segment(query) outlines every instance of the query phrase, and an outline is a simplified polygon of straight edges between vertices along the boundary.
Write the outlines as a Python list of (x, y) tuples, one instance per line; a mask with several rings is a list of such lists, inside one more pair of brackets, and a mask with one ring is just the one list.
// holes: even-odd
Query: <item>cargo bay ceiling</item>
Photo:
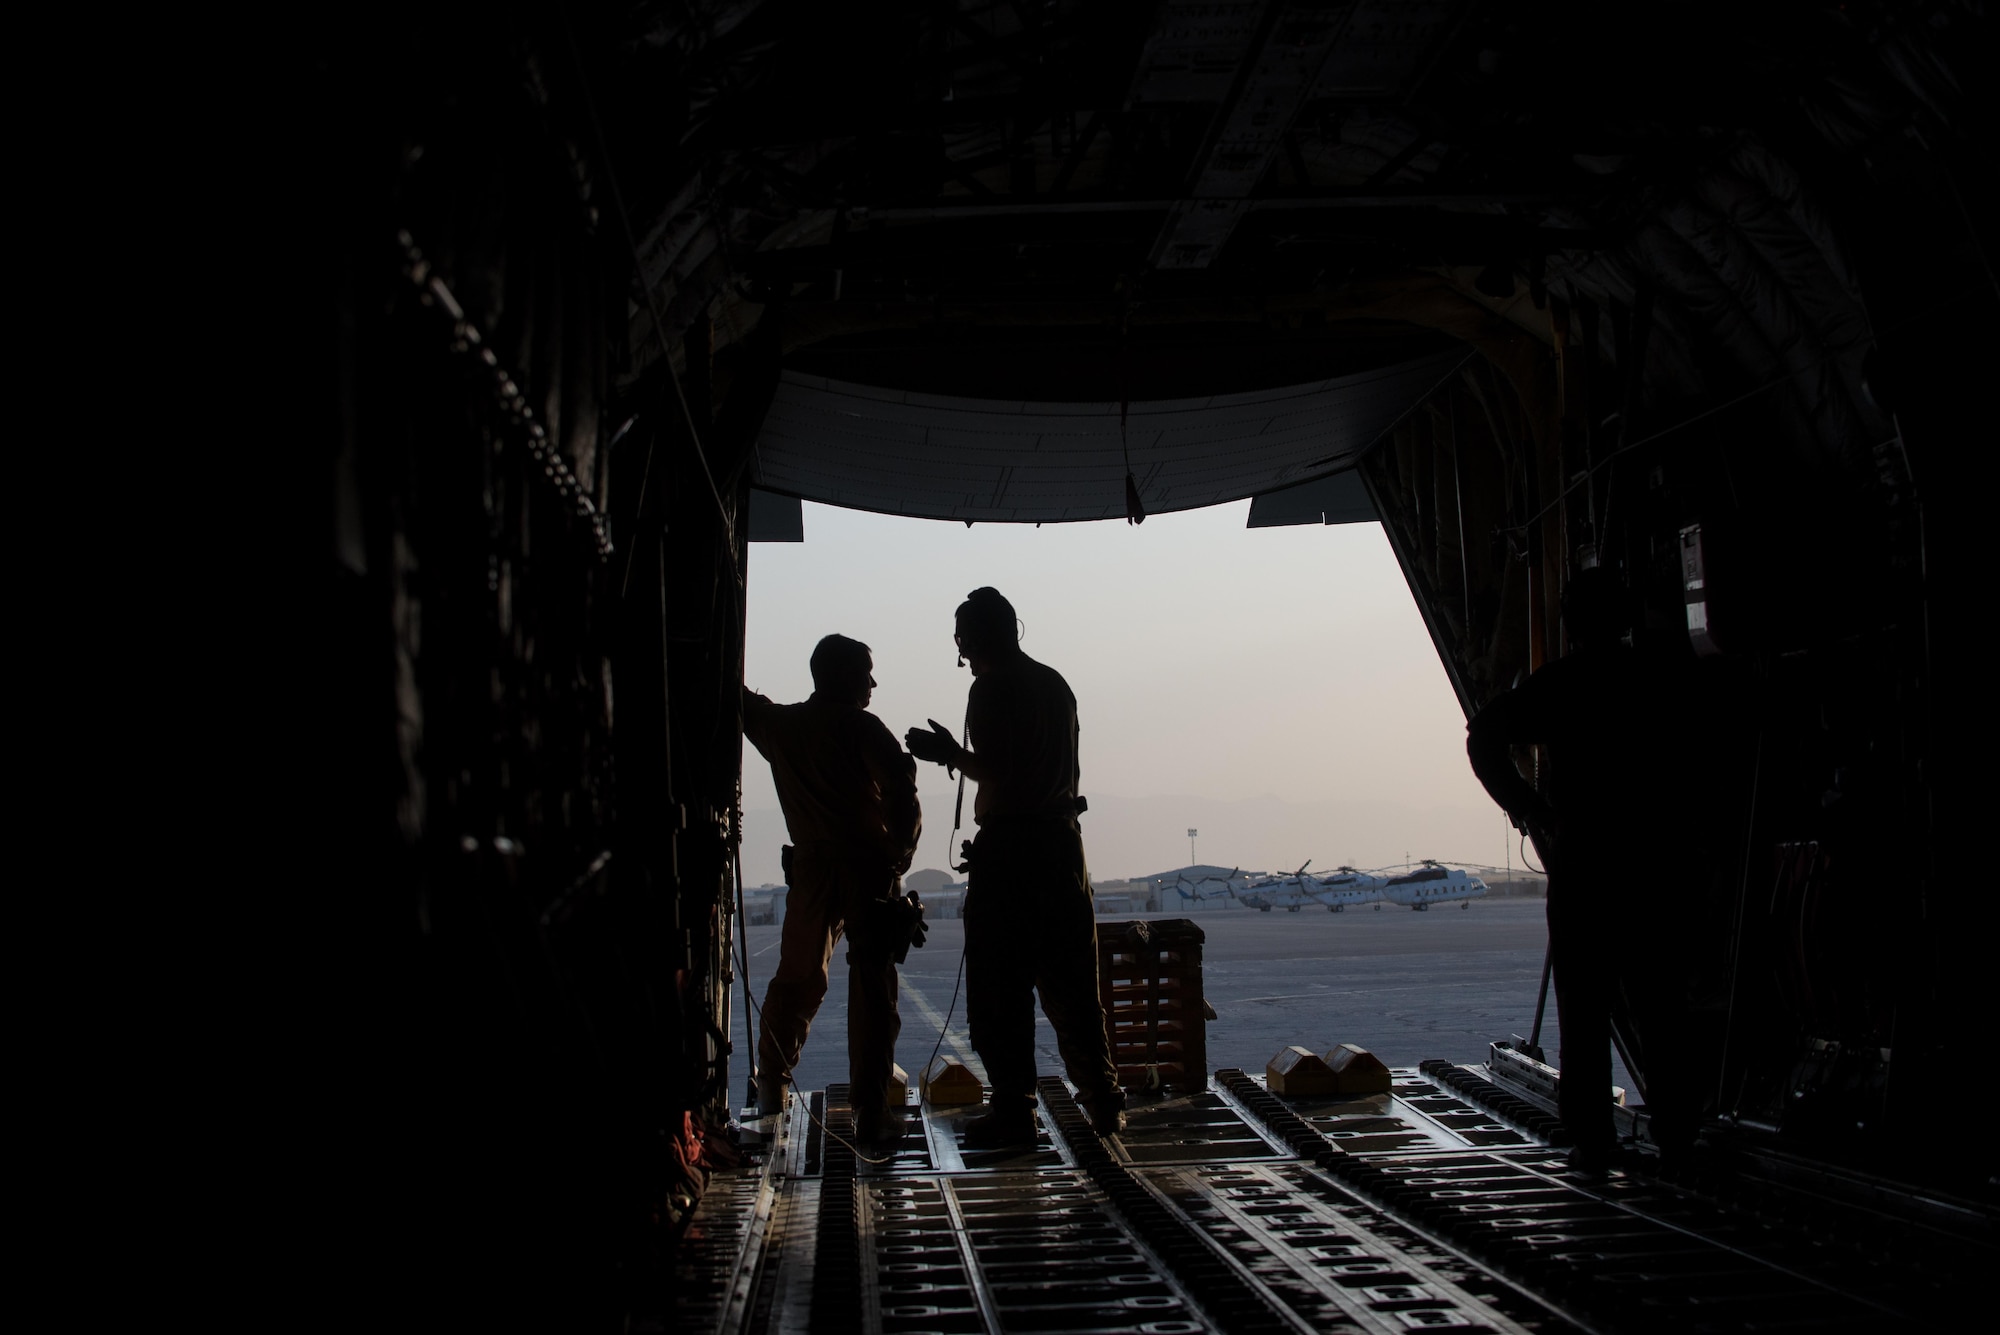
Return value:
[(1269, 491), (1353, 466), (1439, 384), (1432, 370), (1470, 349), (1511, 388), (1504, 406), (1487, 383), (1484, 428), (1508, 436), (1560, 431), (1559, 345), (1583, 343), (1606, 370), (1646, 357), (1647, 404), (1600, 391), (1593, 431), (1622, 408), (1656, 425), (1777, 376), (1794, 375), (1781, 435), (1815, 467), (1863, 468), (1886, 427), (1859, 387), (1872, 330), (1858, 293), (1853, 242), (1830, 222), (1851, 195), (1892, 188), (1879, 153), (1912, 135), (1961, 135), (1967, 96), (1946, 64), (1959, 7), (1510, 6), (1455, 0), (1286, 0), (836, 5), (744, 2), (618, 7), (540, 34), (539, 95), (571, 139), (582, 191), (639, 270), (625, 380), (641, 382), (664, 352), (681, 372), (697, 357), (717, 416), (718, 447), (767, 489), (853, 507), (942, 518), (1033, 521), (1124, 515), (1127, 472), (1146, 510), (1176, 509)]
[[(365, 195), (397, 146), (387, 225), (423, 301), (456, 310), (547, 417), (598, 551), (659, 520), (650, 459), (689, 457), (719, 513), (743, 501), (750, 535), (797, 536), (799, 500), (967, 523), (1117, 519), (1253, 497), (1251, 525), (1379, 518), (1468, 711), (1560, 649), (1559, 594), (1570, 571), (1601, 560), (1623, 568), (1657, 630), (1683, 617), (1677, 531), (1699, 522), (1741, 572), (1719, 617), (1738, 646), (1786, 652), (1907, 613), (1909, 571), (1922, 569), (1909, 423), (1946, 442), (1994, 331), (1992, 95), (1967, 53), (1989, 49), (1990, 19), (1980, 3), (1636, 6), (1425, 0), (1076, 0), (847, 4), (720, 0), (431, 14), (428, 26), (363, 36), (333, 68)], [(631, 487), (610, 475), (636, 456)]]

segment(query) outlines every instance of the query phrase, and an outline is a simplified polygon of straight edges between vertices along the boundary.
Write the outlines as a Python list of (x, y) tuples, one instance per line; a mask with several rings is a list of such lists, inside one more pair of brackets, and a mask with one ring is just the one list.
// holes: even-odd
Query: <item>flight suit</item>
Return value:
[(780, 705), (747, 690), (744, 695), (744, 734), (770, 763), (793, 846), (778, 964), (765, 994), (758, 1047), (760, 1081), (769, 1089), (789, 1080), (829, 985), (828, 963), (843, 932), (849, 936), (849, 1031), (851, 1103), (859, 1119), (882, 1111), (900, 1025), (897, 974), (888, 943), (869, 938), (869, 907), (897, 895), (922, 831), (914, 762), (875, 715), (853, 705), (827, 701), (817, 693), (801, 704)]
[(1643, 1071), (1655, 1140), (1664, 1147), (1692, 1139), (1700, 1099), (1686, 1061), (1688, 965), (1675, 940), (1678, 929), (1668, 869), (1681, 767), (1683, 683), (1673, 671), (1622, 646), (1592, 646), (1541, 667), (1519, 688), (1491, 702), (1469, 725), (1468, 748), (1474, 768), (1500, 805), (1518, 813), (1526, 791), (1507, 749), (1516, 745), (1543, 744), (1548, 760), (1547, 802), (1559, 824), (1549, 847), (1547, 916), (1560, 1037), (1559, 1113), (1574, 1143), (1588, 1152), (1606, 1151), (1616, 1142), (1610, 1101), (1612, 1016), (1618, 1013), (1644, 1048), (1632, 1055)]
[(1029, 1113), (1035, 1102), (1034, 1000), (1038, 992), (1070, 1079), (1089, 1101), (1114, 1096), (1117, 1083), (1098, 986), (1098, 955), (1093, 899), (1078, 822), (1077, 714), (1074, 697), (1060, 673), (1019, 653), (974, 680), (969, 697), (967, 732), (982, 775), (973, 807), (976, 822), (966, 899), (966, 997), (969, 1038), (988, 1071), (995, 1114)]

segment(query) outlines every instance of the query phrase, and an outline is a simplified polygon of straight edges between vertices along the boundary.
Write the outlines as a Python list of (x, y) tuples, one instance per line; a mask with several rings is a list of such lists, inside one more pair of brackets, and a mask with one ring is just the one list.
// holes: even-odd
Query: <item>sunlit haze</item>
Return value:
[[(1464, 718), (1379, 524), (1247, 530), (1245, 503), (1153, 517), (1137, 528), (1120, 522), (1034, 526), (961, 524), (887, 517), (807, 504), (804, 544), (759, 543), (750, 550), (746, 682), (780, 702), (810, 694), (809, 654), (821, 635), (843, 632), (873, 647), (877, 687), (871, 708), (898, 735), (933, 718), (959, 733), (971, 673), (954, 665), (953, 611), (972, 588), (990, 583), (1013, 601), (1025, 629), (1024, 650), (1063, 673), (1078, 698), (1086, 853), (1098, 880), (1149, 874), (1189, 863), (1188, 827), (1199, 828), (1198, 861), (1255, 870), (1403, 864), (1408, 857), (1500, 864), (1506, 855), (1504, 820), (1471, 775), (1464, 750)], [(752, 885), (779, 880), (778, 850), (785, 837), (768, 768), (746, 743), (744, 877)], [(920, 780), (926, 827), (916, 866), (944, 866), (955, 790), (940, 768), (923, 765)]]

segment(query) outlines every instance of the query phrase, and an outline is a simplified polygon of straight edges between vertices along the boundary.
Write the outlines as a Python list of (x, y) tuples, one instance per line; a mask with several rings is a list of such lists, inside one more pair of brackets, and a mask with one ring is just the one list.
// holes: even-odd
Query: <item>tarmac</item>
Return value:
[[(1330, 913), (1323, 909), (1145, 914), (1150, 918), (1191, 917), (1204, 931), (1204, 992), (1217, 1017), (1207, 1025), (1208, 1066), (1260, 1073), (1275, 1054), (1294, 1043), (1322, 1052), (1344, 1041), (1361, 1045), (1395, 1068), (1435, 1058), (1457, 1063), (1484, 1062), (1488, 1043), (1531, 1031), (1546, 942), (1544, 900), (1491, 898), (1419, 912), (1392, 905)], [(962, 994), (953, 1002), (965, 924), (950, 918), (932, 924), (926, 947), (912, 951), (901, 972), (903, 1029), (896, 1060), (914, 1077), (936, 1045), (985, 1077), (965, 1035)], [(845, 944), (834, 951), (829, 991), (793, 1079), (807, 1091), (847, 1080)], [(780, 929), (772, 925), (748, 928), (750, 978), (758, 1006), (776, 962)], [(747, 1091), (750, 1045), (744, 1040), (742, 983), (732, 987), (733, 1082), (740, 1096)], [(1051, 1028), (1038, 1014), (1038, 1056), (1043, 1075), (1062, 1074)], [(1542, 1029), (1542, 1043), (1554, 1061), (1560, 1039), (1552, 994)], [(1614, 1081), (1631, 1088), (1614, 1054)]]

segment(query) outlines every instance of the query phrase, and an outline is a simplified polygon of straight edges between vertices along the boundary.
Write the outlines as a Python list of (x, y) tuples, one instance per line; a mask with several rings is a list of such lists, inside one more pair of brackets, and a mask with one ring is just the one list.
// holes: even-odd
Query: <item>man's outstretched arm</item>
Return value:
[(770, 722), (778, 707), (769, 699), (745, 687), (741, 688), (743, 734), (760, 752), (764, 751), (769, 732)]

